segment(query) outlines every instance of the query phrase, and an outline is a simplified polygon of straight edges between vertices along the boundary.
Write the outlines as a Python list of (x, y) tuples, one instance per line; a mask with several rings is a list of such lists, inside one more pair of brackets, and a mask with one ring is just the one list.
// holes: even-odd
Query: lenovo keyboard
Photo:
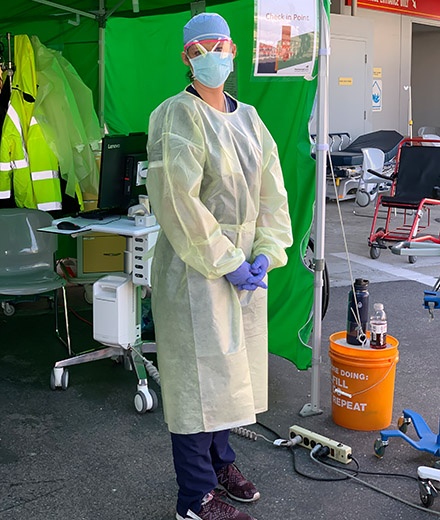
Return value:
[(123, 211), (119, 208), (99, 208), (95, 209), (79, 212), (76, 217), (93, 220), (101, 220), (107, 217), (117, 215), (122, 215)]

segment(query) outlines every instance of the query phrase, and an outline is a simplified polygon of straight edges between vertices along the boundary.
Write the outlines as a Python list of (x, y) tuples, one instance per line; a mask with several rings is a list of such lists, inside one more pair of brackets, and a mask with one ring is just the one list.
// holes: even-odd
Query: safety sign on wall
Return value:
[(254, 48), (254, 76), (308, 76), (312, 74), (316, 56), (317, 28), (317, 21), (316, 0), (279, 0), (275, 2), (271, 0), (256, 0), (256, 22)]
[(381, 111), (382, 109), (382, 80), (378, 79), (373, 80), (372, 93), (372, 111)]

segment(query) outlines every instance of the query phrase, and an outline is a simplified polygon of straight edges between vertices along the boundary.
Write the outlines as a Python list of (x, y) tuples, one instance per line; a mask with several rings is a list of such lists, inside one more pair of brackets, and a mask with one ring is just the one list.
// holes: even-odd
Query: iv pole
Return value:
[(299, 414), (304, 417), (321, 414), (320, 401), (320, 374), (322, 361), (321, 352), (322, 328), (321, 324), (322, 314), (322, 300), (323, 274), (325, 266), (324, 252), (325, 230), (326, 171), (328, 147), (328, 69), (330, 50), (330, 36), (328, 16), (324, 4), (324, 0), (320, 0), (319, 25), (319, 48), (318, 71), (317, 106), (316, 185), (314, 271), (314, 291), (312, 351), (311, 386), (311, 402), (304, 405)]
[(412, 94), (411, 87), (410, 85), (408, 86), (404, 86), (404, 90), (409, 92), (408, 93), (408, 133), (410, 138), (412, 139), (413, 135), (413, 128), (412, 107)]

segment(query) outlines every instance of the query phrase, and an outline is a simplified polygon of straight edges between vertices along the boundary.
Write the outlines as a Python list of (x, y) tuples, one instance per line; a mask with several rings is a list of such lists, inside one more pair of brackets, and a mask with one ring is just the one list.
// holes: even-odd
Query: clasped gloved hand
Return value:
[(269, 259), (263, 254), (259, 254), (254, 260), (250, 267), (250, 271), (253, 276), (252, 282), (253, 283), (249, 284), (249, 279), (247, 284), (244, 284), (239, 287), (240, 289), (251, 290), (255, 290), (258, 286), (267, 289), (267, 285), (261, 280), (266, 276), (269, 265)]
[(229, 282), (236, 286), (238, 289), (252, 291), (259, 287), (267, 289), (267, 285), (261, 281), (262, 277), (254, 275), (251, 271), (251, 266), (249, 262), (245, 261), (234, 271), (225, 275)]
[(252, 274), (259, 276), (263, 279), (267, 272), (267, 270), (269, 266), (269, 261), (267, 257), (263, 254), (259, 255), (258, 254), (251, 265), (250, 270)]

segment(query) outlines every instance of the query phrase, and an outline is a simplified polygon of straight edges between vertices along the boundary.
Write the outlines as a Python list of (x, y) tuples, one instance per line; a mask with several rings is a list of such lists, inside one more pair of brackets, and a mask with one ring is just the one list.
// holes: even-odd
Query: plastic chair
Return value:
[(426, 146), (435, 146), (439, 147), (440, 145), (440, 131), (439, 134), (431, 134), (425, 133), (427, 134), (422, 134), (422, 138), (425, 142), (422, 141), (421, 145)]
[(374, 172), (382, 173), (383, 171), (385, 160), (385, 153), (381, 150), (377, 148), (362, 148), (363, 158), (361, 178), (360, 176), (355, 202), (361, 207), (366, 207), (375, 199), (379, 191), (385, 191), (389, 189), (391, 182), (386, 183), (384, 180), (373, 173)]
[(418, 129), (418, 136), (423, 137), (421, 136), (431, 135), (440, 136), (440, 127), (436, 126), (423, 126)]
[[(55, 315), (55, 331), (58, 338), (67, 348), (70, 356), (71, 352), (65, 285), (65, 280), (56, 273), (54, 260), (57, 247), (57, 239), (55, 235), (38, 231), (39, 228), (50, 226), (53, 219), (49, 214), (36, 209), (16, 208), (5, 208), (0, 210), (0, 249), (2, 253), (0, 257), (0, 296), (1, 306), (5, 315), (10, 316), (15, 313), (14, 302), (26, 300), (30, 296), (46, 296), (53, 299), (53, 304)], [(66, 332), (66, 339), (62, 338), (59, 332), (58, 319), (58, 289), (62, 289)]]

